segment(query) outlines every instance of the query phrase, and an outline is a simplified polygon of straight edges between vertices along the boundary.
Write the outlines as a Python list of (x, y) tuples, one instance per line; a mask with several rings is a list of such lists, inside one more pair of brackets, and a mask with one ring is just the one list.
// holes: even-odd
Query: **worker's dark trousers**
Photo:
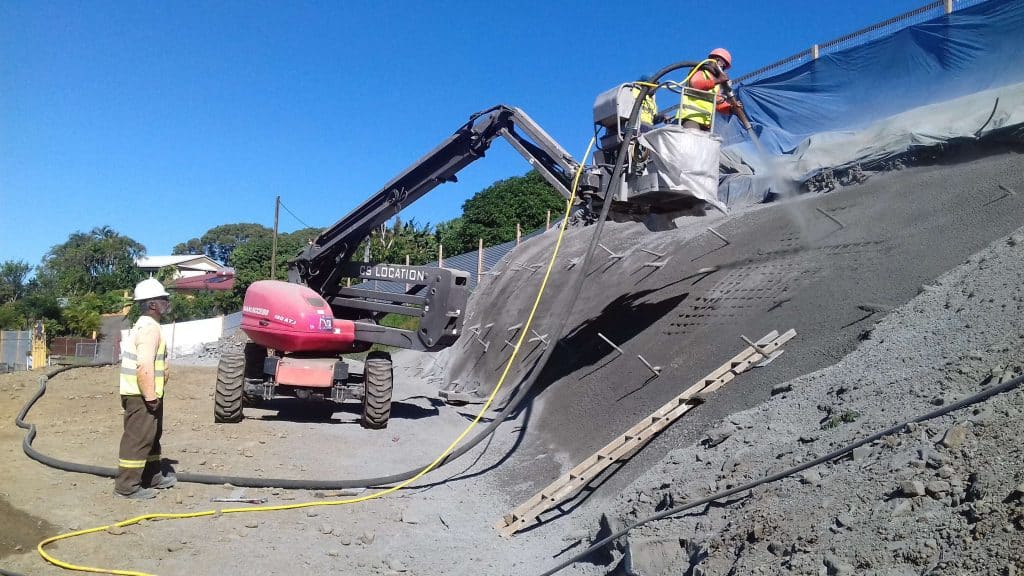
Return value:
[(141, 396), (120, 396), (124, 412), (124, 429), (120, 444), (118, 473), (115, 482), (115, 491), (122, 494), (132, 494), (142, 486), (148, 486), (155, 475), (160, 472), (160, 462), (161, 454), (160, 439), (162, 434), (163, 414), (163, 400), (156, 411), (152, 412), (148, 410)]

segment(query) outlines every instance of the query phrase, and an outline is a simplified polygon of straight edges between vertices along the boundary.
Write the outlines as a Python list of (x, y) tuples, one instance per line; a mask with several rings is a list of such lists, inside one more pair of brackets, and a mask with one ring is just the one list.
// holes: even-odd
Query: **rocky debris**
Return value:
[(958, 450), (963, 444), (967, 436), (967, 428), (960, 425), (955, 425), (947, 430), (940, 442), (940, 444), (946, 448), (953, 450)]
[(941, 498), (950, 491), (950, 483), (945, 481), (930, 481), (925, 487), (926, 493), (936, 499), (940, 499)]
[(871, 455), (873, 450), (870, 445), (865, 445), (854, 449), (851, 453), (852, 460), (856, 462), (861, 462), (867, 459)]
[(926, 488), (923, 482), (919, 481), (905, 481), (900, 483), (900, 493), (906, 497), (913, 497), (924, 496), (926, 493)]
[(831, 576), (849, 576), (854, 574), (854, 567), (842, 559), (832, 554), (824, 555), (823, 563), (827, 570), (827, 574)]
[(737, 428), (731, 424), (727, 424), (708, 432), (703, 442), (706, 448), (711, 448), (717, 446), (722, 443), (737, 432)]

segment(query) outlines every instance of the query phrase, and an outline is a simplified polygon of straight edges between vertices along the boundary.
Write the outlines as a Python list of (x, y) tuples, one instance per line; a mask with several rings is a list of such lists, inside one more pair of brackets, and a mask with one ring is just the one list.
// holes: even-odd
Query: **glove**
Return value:
[(144, 403), (148, 412), (152, 413), (156, 413), (159, 409), (161, 405), (161, 398), (155, 398), (151, 400), (144, 399)]

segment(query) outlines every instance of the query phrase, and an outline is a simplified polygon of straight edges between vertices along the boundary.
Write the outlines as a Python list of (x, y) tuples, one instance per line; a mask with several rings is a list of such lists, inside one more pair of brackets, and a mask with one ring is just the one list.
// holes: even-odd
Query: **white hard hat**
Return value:
[(154, 278), (149, 278), (138, 283), (134, 290), (134, 300), (137, 301), (147, 300), (155, 298), (169, 297), (169, 294), (165, 291), (164, 287), (159, 281)]

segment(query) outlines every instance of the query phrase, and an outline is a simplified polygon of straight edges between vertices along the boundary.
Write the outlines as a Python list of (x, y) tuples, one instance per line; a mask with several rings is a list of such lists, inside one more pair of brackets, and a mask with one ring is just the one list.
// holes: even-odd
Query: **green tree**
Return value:
[(172, 255), (201, 255), (205, 254), (204, 246), (199, 238), (192, 238), (186, 242), (175, 245), (172, 251)]
[(101, 316), (100, 311), (103, 306), (100, 297), (93, 293), (90, 293), (73, 298), (67, 308), (63, 309), (61, 317), (62, 334), (90, 337), (93, 332), (99, 331), (101, 324)]
[(8, 260), (0, 264), (0, 302), (13, 302), (25, 296), (27, 286), (27, 278), (32, 268), (27, 262), (21, 261)]
[(457, 254), (461, 252), (462, 242), (461, 238), (463, 221), (461, 217), (459, 217), (451, 220), (439, 223), (435, 229), (435, 237), (437, 243), (443, 245), (446, 253), (451, 254)]
[(50, 249), (37, 271), (40, 284), (48, 293), (71, 296), (95, 292), (105, 292), (132, 286), (142, 277), (135, 263), (138, 258), (145, 254), (145, 247), (131, 238), (122, 235), (107, 226), (94, 228), (89, 232), (74, 232), (67, 241)]
[[(269, 279), (271, 269), (272, 239), (256, 239), (238, 247), (233, 256), (233, 267), (235, 271), (235, 288), (244, 293), (244, 289), (257, 280)], [(283, 280), (287, 279), (287, 261), (295, 256), (302, 245), (300, 239), (281, 234), (278, 239), (277, 254), (276, 279)]]
[(16, 301), (8, 301), (0, 305), (0, 330), (24, 330), (27, 326), (27, 321), (23, 304)]
[(173, 250), (173, 254), (204, 254), (224, 264), (232, 264), (231, 255), (236, 248), (250, 241), (264, 238), (271, 239), (273, 230), (258, 223), (238, 223), (221, 225), (210, 229), (200, 238), (193, 238), (183, 243), (177, 244)]
[(565, 199), (534, 170), (523, 176), (510, 178), (496, 182), (467, 200), (463, 205), (462, 223), (455, 235), (456, 247), (445, 246), (446, 252), (452, 254), (467, 252), (477, 248), (478, 239), (482, 238), (485, 245), (495, 245), (515, 239), (517, 222), (523, 231), (529, 231), (544, 225), (549, 210), (557, 214), (565, 209)]
[(413, 219), (404, 222), (397, 217), (388, 224), (373, 231), (370, 236), (361, 243), (355, 254), (355, 258), (361, 260), (365, 252), (366, 244), (370, 245), (370, 260), (376, 262), (385, 262), (399, 264), (404, 264), (407, 255), (411, 265), (423, 264), (436, 259), (437, 251), (437, 238), (435, 233), (428, 224), (420, 225)]

